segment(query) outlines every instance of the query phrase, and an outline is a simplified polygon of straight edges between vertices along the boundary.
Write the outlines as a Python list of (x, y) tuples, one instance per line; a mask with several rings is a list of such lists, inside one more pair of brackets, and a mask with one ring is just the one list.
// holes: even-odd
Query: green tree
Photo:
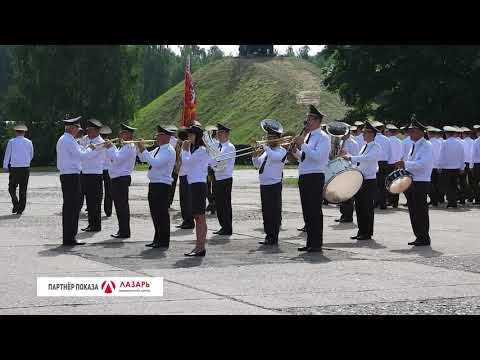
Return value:
[(299, 49), (298, 52), (298, 57), (305, 60), (309, 60), (309, 55), (310, 47), (307, 45), (305, 45)]
[(287, 49), (286, 54), (285, 56), (290, 57), (294, 57), (295, 55), (295, 53), (292, 45), (289, 45)]
[(207, 56), (207, 62), (215, 61), (221, 59), (226, 55), (224, 53), (218, 46), (214, 45), (209, 48)]

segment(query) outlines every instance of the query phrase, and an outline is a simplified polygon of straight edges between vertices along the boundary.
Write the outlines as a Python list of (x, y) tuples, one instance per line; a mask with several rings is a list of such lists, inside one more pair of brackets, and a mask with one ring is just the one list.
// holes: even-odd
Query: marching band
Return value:
[[(321, 124), (326, 116), (310, 104), (303, 131), (285, 142), (282, 125), (274, 119), (263, 120), (260, 125), (267, 137), (248, 148), (237, 151), (229, 139), (232, 129), (222, 124), (204, 130), (198, 121), (189, 127), (181, 128), (157, 125), (156, 141), (132, 140), (136, 129), (123, 123), (117, 139), (108, 139), (113, 130), (96, 119), (88, 119), (85, 135), (80, 136), (80, 118), (67, 116), (63, 123), (65, 131), (56, 144), (57, 160), (63, 198), (62, 217), (63, 245), (72, 246), (85, 244), (76, 240), (80, 212), (85, 195), (88, 213), (88, 226), (81, 231), (101, 232), (101, 207), (103, 199), (105, 215), (111, 217), (113, 201), (118, 222), (118, 232), (111, 237), (122, 239), (130, 237), (129, 187), (137, 158), (148, 165), (148, 201), (154, 229), (153, 241), (147, 247), (167, 250), (170, 245), (170, 209), (178, 176), (180, 205), (183, 222), (176, 227), (196, 230), (195, 248), (184, 255), (205, 257), (207, 230), (205, 211), (216, 211), (220, 229), (213, 234), (229, 236), (233, 234), (231, 202), (235, 157), (251, 154), (254, 167), (258, 170), (261, 205), (265, 238), (260, 244), (266, 246), (278, 246), (282, 215), (282, 193), (283, 171), (289, 155), (298, 160), (298, 183), (306, 235), (306, 245), (299, 248), (299, 252), (322, 252), (324, 222), (322, 208), (325, 200), (339, 205), (341, 216), (336, 222), (351, 223), (355, 209), (358, 230), (351, 240), (365, 241), (373, 238), (375, 208), (398, 207), (399, 194), (404, 192), (415, 239), (407, 244), (415, 246), (430, 246), (429, 205), (436, 206), (446, 201), (448, 209), (469, 202), (480, 206), (480, 125), (470, 128), (446, 125), (441, 129), (424, 125), (413, 116), (409, 125), (401, 128), (376, 121), (357, 121), (351, 126), (344, 123), (346, 131), (337, 135), (328, 124)], [(22, 214), (25, 209), (30, 163), (33, 157), (33, 143), (25, 138), (26, 126), (16, 125), (16, 137), (7, 143), (3, 167), (9, 170), (9, 190), (13, 206), (12, 213)], [(336, 176), (352, 170), (361, 174), (358, 190), (352, 197), (336, 193), (337, 199), (325, 190)], [(342, 171), (332, 170), (334, 161), (340, 159), (335, 166), (343, 166)], [(154, 142), (156, 146), (150, 151), (146, 149), (147, 142)], [(20, 188), (19, 199), (16, 194), (16, 187)]]

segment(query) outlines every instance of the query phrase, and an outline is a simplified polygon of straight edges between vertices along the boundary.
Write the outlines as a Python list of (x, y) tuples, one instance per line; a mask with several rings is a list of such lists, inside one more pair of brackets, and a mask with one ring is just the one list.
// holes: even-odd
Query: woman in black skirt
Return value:
[(190, 253), (186, 253), (185, 256), (198, 256), (203, 257), (206, 253), (205, 246), (206, 242), (207, 226), (205, 217), (207, 188), (206, 183), (210, 158), (205, 147), (202, 139), (203, 131), (199, 126), (194, 125), (187, 130), (188, 134), (188, 140), (184, 141), (182, 147), (182, 162), (188, 168), (187, 175), (187, 179), (190, 186), (191, 193), (192, 213), (195, 221), (196, 237), (196, 246)]

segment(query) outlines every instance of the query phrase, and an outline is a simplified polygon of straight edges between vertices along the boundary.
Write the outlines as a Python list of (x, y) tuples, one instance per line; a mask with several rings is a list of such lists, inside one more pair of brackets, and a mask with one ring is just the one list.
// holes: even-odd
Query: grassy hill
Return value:
[[(261, 119), (272, 118), (279, 120), (287, 131), (298, 133), (303, 126), (307, 106), (297, 103), (297, 95), (303, 91), (319, 91), (319, 110), (327, 114), (327, 121), (342, 117), (347, 110), (336, 94), (329, 93), (322, 85), (323, 76), (317, 66), (301, 59), (276, 57), (278, 58), (227, 58), (211, 63), (192, 74), (196, 84), (198, 100), (198, 119), (204, 126), (221, 122), (233, 128), (231, 138), (234, 143), (249, 143), (252, 138), (259, 139), (264, 134), (259, 125)], [(179, 124), (182, 108), (184, 83), (181, 82), (158, 98), (136, 113), (133, 125), (139, 129), (139, 136), (150, 139), (157, 124)]]

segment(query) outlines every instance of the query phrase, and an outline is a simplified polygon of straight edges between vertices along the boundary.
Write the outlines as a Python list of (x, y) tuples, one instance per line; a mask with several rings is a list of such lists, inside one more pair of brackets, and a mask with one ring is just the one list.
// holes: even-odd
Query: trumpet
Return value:
[(244, 156), (250, 155), (256, 152), (265, 145), (270, 146), (285, 146), (290, 145), (293, 140), (294, 136), (286, 136), (281, 138), (276, 139), (264, 140), (255, 141), (251, 142), (250, 146), (246, 148), (238, 150), (234, 152), (224, 153), (217, 156), (215, 158), (216, 161), (224, 161)]
[(123, 144), (137, 144), (141, 142), (148, 146), (157, 144), (156, 143), (156, 140), (134, 140), (130, 141), (122, 141)]

